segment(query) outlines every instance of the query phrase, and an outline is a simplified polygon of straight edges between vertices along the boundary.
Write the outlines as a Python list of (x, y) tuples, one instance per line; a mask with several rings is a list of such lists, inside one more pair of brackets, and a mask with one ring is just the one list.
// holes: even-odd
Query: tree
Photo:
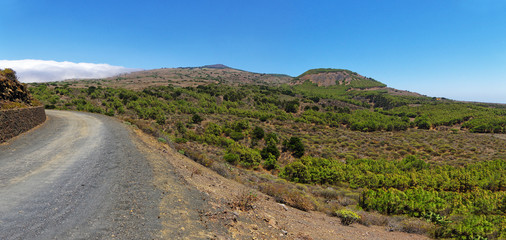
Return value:
[(265, 137), (265, 141), (267, 144), (270, 140), (274, 141), (275, 144), (279, 143), (279, 139), (276, 133), (272, 132), (273, 133), (268, 133)]
[(414, 120), (416, 126), (421, 129), (430, 129), (431, 127), (431, 125), (427, 116), (428, 115), (423, 115), (415, 118), (415, 122)]
[(263, 164), (264, 168), (268, 170), (277, 169), (279, 168), (279, 165), (277, 163), (277, 158), (273, 155), (270, 153), (268, 153), (268, 155), (265, 159), (264, 163)]
[(278, 149), (274, 140), (270, 139), (269, 139), (266, 146), (262, 149), (261, 153), (262, 159), (267, 160), (269, 156), (269, 155), (273, 155), (277, 161), (280, 155), (280, 151)]
[(198, 124), (202, 122), (203, 120), (203, 118), (199, 115), (195, 113), (194, 115), (193, 113), (192, 119), (192, 123)]
[(282, 170), (280, 174), (281, 177), (294, 182), (301, 183), (307, 183), (311, 180), (311, 176), (306, 166), (300, 161), (297, 161), (292, 163), (285, 166)]
[(286, 150), (291, 151), (293, 156), (299, 158), (303, 156), (305, 151), (304, 145), (303, 144), (300, 138), (296, 137), (291, 137), (289, 141), (285, 141), (283, 144)]
[(260, 140), (260, 139), (264, 138), (265, 133), (264, 132), (264, 131), (261, 127), (257, 126), (256, 126), (253, 131), (252, 134), (253, 134), (253, 138), (256, 139)]
[(285, 111), (288, 113), (297, 113), (298, 111), (299, 106), (299, 102), (296, 100), (288, 102), (287, 102), (285, 106)]
[(206, 127), (205, 131), (208, 135), (209, 134), (217, 136), (220, 136), (222, 132), (222, 130), (220, 126), (212, 122), (210, 122)]

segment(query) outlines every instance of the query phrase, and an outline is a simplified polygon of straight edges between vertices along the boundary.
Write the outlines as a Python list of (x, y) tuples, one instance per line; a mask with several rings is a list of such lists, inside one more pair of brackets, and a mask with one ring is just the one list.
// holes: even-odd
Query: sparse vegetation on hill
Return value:
[(434, 237), (471, 239), (480, 238), (506, 238), (506, 138), (476, 132), (506, 133), (504, 124), (506, 106), (466, 103), (426, 97), (393, 95), (383, 89), (358, 91), (340, 86), (321, 87), (309, 82), (299, 85), (238, 85), (222, 83), (180, 87), (168, 84), (136, 90), (109, 87), (109, 80), (99, 82), (34, 84), (31, 89), (34, 95), (50, 108), (96, 112), (118, 117), (171, 144), (183, 154), (227, 177), (258, 189), (279, 201), (303, 210), (316, 210), (339, 216), (344, 225), (356, 221), (365, 225), (372, 224), (386, 225), (395, 230), (423, 233)]
[(200, 85), (215, 84), (222, 84), (237, 85), (246, 84), (269, 85), (277, 85), (291, 82), (293, 78), (287, 75), (277, 74), (270, 74), (254, 73), (230, 68), (224, 65), (217, 64), (200, 67), (168, 68), (140, 71), (122, 75), (104, 79), (95, 79), (74, 81), (72, 80), (66, 81), (76, 86), (84, 87), (85, 85), (92, 86), (104, 86), (117, 88), (119, 87), (129, 89), (141, 90), (147, 87), (154, 86), (165, 86), (170, 85), (178, 87), (195, 87)]
[(199, 68), (209, 68), (220, 69), (224, 69), (231, 68), (227, 66), (222, 64), (214, 64), (212, 65), (205, 65)]
[(296, 78), (296, 82), (301, 83), (305, 83), (307, 82), (312, 83), (318, 86), (333, 87), (338, 89), (347, 90), (355, 88), (361, 89), (374, 88), (378, 88), (386, 87), (386, 85), (373, 79), (362, 76), (355, 72), (349, 70), (339, 69), (322, 68), (320, 69), (312, 69), (307, 71)]
[(329, 73), (344, 72), (350, 75), (359, 76), (359, 74), (355, 72), (349, 70), (343, 69), (325, 68), (320, 68), (316, 69), (311, 69), (305, 72), (298, 76), (298, 78), (300, 78), (306, 75), (310, 75), (322, 73)]

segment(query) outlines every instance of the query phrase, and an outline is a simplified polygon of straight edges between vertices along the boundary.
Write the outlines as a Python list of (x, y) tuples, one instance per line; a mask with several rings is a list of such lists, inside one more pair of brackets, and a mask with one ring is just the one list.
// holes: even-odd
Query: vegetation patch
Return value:
[[(426, 234), (437, 238), (506, 238), (506, 159), (506, 141), (501, 136), (481, 133), (505, 133), (506, 106), (500, 105), (465, 103), (426, 97), (391, 95), (384, 90), (356, 91), (345, 85), (324, 87), (308, 82), (298, 85), (239, 85), (215, 84), (180, 87), (170, 85), (151, 87), (136, 90), (109, 87), (102, 81), (103, 85), (86, 86), (63, 83), (33, 84), (30, 90), (46, 107), (93, 112), (116, 116), (171, 145), (183, 154), (225, 176), (243, 183), (271, 196), (277, 201), (306, 211), (317, 210), (336, 216), (336, 211), (345, 210), (358, 214), (358, 223), (387, 226), (392, 230)], [(247, 203), (249, 196), (242, 196)]]

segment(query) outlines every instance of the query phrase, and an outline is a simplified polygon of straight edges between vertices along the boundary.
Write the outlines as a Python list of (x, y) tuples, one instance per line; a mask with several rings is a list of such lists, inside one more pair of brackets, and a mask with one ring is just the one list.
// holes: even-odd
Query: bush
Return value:
[(235, 131), (230, 133), (230, 138), (231, 138), (236, 141), (238, 141), (244, 139), (244, 134), (241, 132)]
[(430, 129), (431, 127), (431, 125), (429, 121), (427, 116), (425, 115), (421, 116), (416, 117), (414, 122), (417, 127), (421, 129)]
[(177, 122), (176, 124), (176, 128), (179, 133), (184, 134), (185, 134), (187, 130), (185, 125), (181, 122)]
[(381, 214), (377, 212), (373, 212), (359, 211), (358, 213), (360, 217), (359, 223), (365, 226), (375, 225), (378, 226), (384, 226), (388, 225), (389, 221), (388, 216)]
[(264, 134), (264, 130), (260, 127), (256, 126), (253, 131), (252, 133), (253, 135), (251, 136), (255, 139), (258, 139), (259, 140), (263, 138), (264, 138), (265, 132)]
[(238, 163), (240, 159), (239, 155), (232, 153), (228, 153), (224, 155), (224, 160), (230, 163), (235, 165), (236, 164)]
[(288, 113), (297, 113), (300, 103), (299, 104), (298, 100), (294, 100), (292, 101), (286, 102), (285, 105), (285, 111)]
[(268, 155), (273, 155), (276, 160), (279, 158), (280, 154), (280, 152), (276, 146), (275, 142), (273, 140), (269, 140), (266, 146), (262, 149), (260, 154), (265, 161), (270, 156)]
[(336, 216), (340, 218), (341, 220), (341, 224), (345, 226), (347, 226), (356, 222), (360, 219), (360, 216), (356, 213), (351, 210), (347, 209), (343, 209), (336, 211)]
[(264, 183), (260, 185), (260, 191), (270, 196), (274, 197), (277, 202), (284, 203), (295, 208), (305, 211), (315, 210), (315, 204), (313, 199), (300, 190), (295, 188), (288, 184), (284, 183), (277, 182), (275, 183)]
[[(228, 150), (225, 156), (229, 156), (225, 159), (229, 162), (232, 163), (237, 163), (237, 159), (238, 160), (240, 165), (246, 168), (256, 167), (260, 163), (261, 159), (260, 153), (256, 150), (245, 147), (239, 144), (233, 144)], [(236, 160), (231, 162), (226, 159), (234, 160)], [(237, 154), (238, 158), (234, 156), (233, 158), (232, 156)]]
[(395, 217), (388, 223), (390, 230), (411, 233), (426, 235), (430, 236), (434, 234), (433, 233), (435, 228), (434, 224), (428, 222), (420, 219), (415, 218)]
[(265, 137), (265, 142), (268, 143), (270, 141), (274, 141), (275, 144), (279, 143), (279, 139), (276, 133), (268, 133)]
[(294, 182), (301, 183), (307, 183), (310, 181), (311, 177), (307, 167), (300, 161), (296, 161), (284, 167), (279, 175), (281, 177)]
[(250, 127), (249, 122), (249, 121), (245, 119), (241, 119), (243, 120), (236, 121), (233, 125), (234, 130), (239, 131), (241, 131), (249, 128)]
[(398, 163), (398, 168), (403, 171), (408, 171), (415, 170), (420, 171), (420, 170), (428, 168), (428, 164), (412, 155), (408, 156)]
[(222, 132), (222, 130), (220, 126), (212, 122), (210, 122), (206, 127), (205, 131), (208, 135), (209, 134), (217, 136), (220, 136)]
[(203, 120), (203, 119), (200, 115), (196, 114), (195, 113), (192, 117), (192, 123), (196, 124), (200, 124)]
[(243, 192), (239, 194), (233, 202), (232, 205), (242, 210), (243, 211), (247, 211), (253, 209), (254, 209), (253, 203), (257, 201), (259, 199), (258, 198), (257, 194), (256, 194), (251, 191), (243, 191)]
[(277, 160), (275, 156), (270, 153), (268, 153), (268, 157), (263, 159), (265, 159), (265, 160), (263, 164), (264, 168), (268, 170), (277, 169), (279, 168), (279, 165), (277, 164)]
[(176, 138), (175, 141), (177, 143), (185, 143), (189, 141), (185, 138)]
[(300, 138), (296, 137), (291, 137), (289, 141), (285, 141), (283, 144), (286, 150), (291, 151), (293, 156), (299, 158), (303, 156), (305, 151), (304, 145), (303, 144)]

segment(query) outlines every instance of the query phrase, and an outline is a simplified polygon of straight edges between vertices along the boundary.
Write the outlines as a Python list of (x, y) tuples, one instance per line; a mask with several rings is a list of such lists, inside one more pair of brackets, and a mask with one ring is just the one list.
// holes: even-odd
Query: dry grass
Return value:
[(435, 225), (424, 220), (420, 219), (401, 216), (396, 216), (391, 218), (390, 217), (388, 224), (388, 228), (392, 231), (398, 231), (402, 232), (420, 234), (420, 235), (433, 236), (435, 229)]
[(387, 226), (389, 222), (389, 217), (385, 215), (383, 215), (377, 212), (373, 212), (359, 211), (358, 214), (362, 217), (359, 221), (360, 224), (367, 226), (375, 225), (378, 226)]
[(284, 203), (295, 208), (305, 211), (316, 210), (316, 205), (314, 199), (302, 190), (295, 188), (288, 183), (276, 182), (266, 183), (260, 184), (259, 189), (264, 193), (270, 196), (274, 197), (277, 202)]
[(239, 195), (238, 194), (232, 203), (232, 208), (237, 208), (243, 211), (247, 211), (251, 210), (255, 208), (254, 203), (259, 200), (258, 199), (258, 195), (251, 190), (244, 189)]
[(31, 106), (25, 103), (17, 102), (12, 102), (0, 101), (0, 110), (14, 109), (18, 108), (22, 108), (31, 107)]

